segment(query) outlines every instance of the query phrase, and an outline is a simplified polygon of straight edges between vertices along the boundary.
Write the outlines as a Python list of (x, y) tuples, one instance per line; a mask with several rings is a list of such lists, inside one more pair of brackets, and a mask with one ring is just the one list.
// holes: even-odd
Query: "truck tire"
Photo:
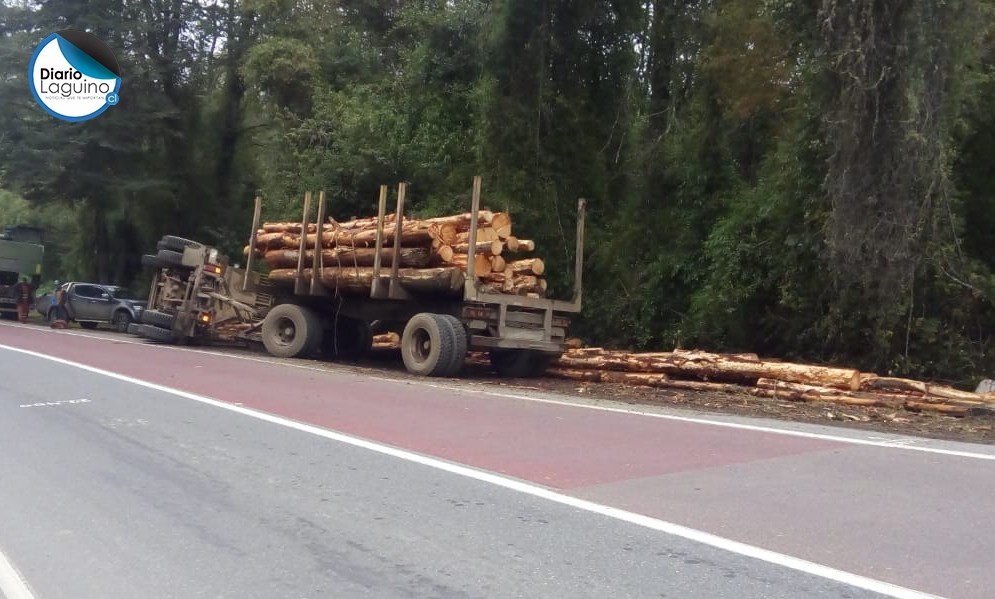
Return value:
[(543, 375), (553, 358), (552, 355), (532, 350), (518, 350), (496, 349), (490, 351), (489, 356), (492, 367), (500, 376), (510, 378), (535, 378)]
[(182, 253), (187, 247), (198, 248), (204, 247), (201, 243), (191, 240), (171, 235), (164, 235), (157, 244), (157, 250), (169, 250)]
[(175, 319), (175, 315), (155, 310), (145, 310), (142, 315), (142, 322), (162, 328), (171, 330)]
[(144, 324), (140, 326), (142, 335), (150, 340), (167, 343), (172, 343), (176, 341), (176, 337), (172, 331), (154, 326), (152, 325)]
[(142, 336), (142, 328), (141, 330), (142, 325), (138, 323), (134, 323), (129, 324), (127, 328), (127, 333), (133, 335), (138, 336)]
[(294, 304), (281, 304), (271, 309), (265, 317), (262, 327), (262, 338), (264, 346), (271, 355), (283, 358), (307, 357), (317, 352), (322, 345), (323, 332), (321, 320), (313, 311), (306, 307)]
[(445, 376), (452, 365), (455, 348), (455, 335), (452, 331), (452, 324), (441, 315), (428, 313), (419, 313), (410, 319), (405, 327), (401, 342), (401, 355), (406, 368), (412, 374), (435, 377)]
[(352, 318), (340, 317), (333, 328), (324, 333), (322, 348), (322, 352), (325, 357), (332, 360), (354, 361), (365, 357), (372, 349), (373, 338), (371, 326), (364, 321)]
[(131, 324), (133, 320), (130, 314), (127, 310), (119, 310), (112, 315), (112, 323), (116, 330), (121, 333), (126, 333), (130, 324)]
[(160, 263), (166, 266), (173, 266), (180, 267), (184, 266), (182, 262), (183, 255), (182, 252), (175, 251), (173, 250), (163, 249), (158, 251), (156, 257)]
[(463, 368), (466, 358), (468, 346), (468, 338), (466, 329), (461, 321), (454, 316), (446, 314), (441, 317), (449, 323), (449, 328), (453, 338), (454, 348), (452, 358), (448, 369), (445, 376), (456, 376)]
[(141, 265), (155, 269), (163, 268), (166, 265), (159, 260), (158, 256), (146, 254), (142, 256), (141, 261)]

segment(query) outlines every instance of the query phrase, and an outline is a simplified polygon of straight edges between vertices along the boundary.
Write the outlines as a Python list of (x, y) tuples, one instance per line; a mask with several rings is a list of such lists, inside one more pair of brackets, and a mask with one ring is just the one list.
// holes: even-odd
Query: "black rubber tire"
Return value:
[(264, 318), (261, 331), (263, 343), (267, 351), (274, 356), (284, 358), (308, 357), (314, 354), (322, 347), (323, 331), (320, 318), (309, 308), (294, 304), (281, 304), (271, 309)]
[(100, 323), (89, 321), (85, 321), (83, 322), (79, 322), (80, 327), (84, 329), (91, 330), (96, 329)]
[(156, 257), (160, 263), (168, 267), (168, 266), (183, 267), (182, 260), (183, 256), (182, 252), (164, 249), (159, 251)]
[(132, 322), (132, 323), (128, 325), (127, 329), (127, 333), (133, 335), (138, 336), (142, 336), (142, 324)]
[(322, 347), (322, 353), (325, 358), (333, 360), (350, 361), (356, 361), (366, 356), (372, 351), (373, 339), (372, 327), (364, 321), (352, 318), (340, 317), (335, 324), (335, 328), (324, 332)]
[(129, 312), (125, 310), (119, 310), (112, 315), (112, 323), (116, 330), (121, 333), (126, 333), (130, 324), (131, 324), (133, 320)]
[(452, 336), (454, 349), (450, 364), (445, 375), (450, 377), (458, 375), (465, 363), (468, 346), (468, 338), (467, 331), (463, 323), (456, 317), (445, 313), (442, 318), (449, 323), (449, 330)]
[(157, 269), (163, 268), (166, 265), (155, 255), (151, 255), (147, 254), (142, 256), (141, 260), (141, 264), (146, 267)]
[(157, 244), (157, 249), (162, 250), (169, 250), (182, 253), (186, 247), (200, 248), (204, 245), (192, 240), (170, 235), (164, 235)]
[(490, 363), (499, 376), (510, 378), (534, 378), (540, 376), (545, 372), (553, 358), (551, 354), (530, 350), (516, 350), (496, 349), (490, 351)]
[(140, 328), (142, 335), (150, 340), (167, 343), (173, 343), (176, 341), (176, 337), (172, 331), (158, 327), (146, 324), (141, 324)]
[(143, 324), (147, 324), (171, 330), (175, 321), (175, 315), (155, 310), (147, 310), (143, 312), (141, 319)]
[(449, 321), (437, 314), (419, 313), (410, 319), (406, 325), (401, 339), (401, 355), (406, 368), (412, 374), (434, 377), (445, 376), (452, 364), (455, 342)]

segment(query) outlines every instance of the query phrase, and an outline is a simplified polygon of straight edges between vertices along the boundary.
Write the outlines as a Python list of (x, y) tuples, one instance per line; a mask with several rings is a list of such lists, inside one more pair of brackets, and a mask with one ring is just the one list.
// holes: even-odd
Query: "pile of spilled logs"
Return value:
[(682, 390), (741, 393), (745, 391), (755, 396), (794, 401), (813, 401), (943, 413), (958, 416), (995, 413), (995, 394), (979, 394), (914, 380), (881, 376), (852, 369), (818, 366), (760, 359), (756, 354), (718, 354), (688, 350), (654, 353), (636, 353), (598, 348), (581, 348), (569, 350), (547, 370), (547, 375), (579, 381), (612, 383)]
[[(453, 294), (462, 291), (468, 266), (471, 259), (482, 292), (544, 297), (547, 289), (542, 258), (527, 256), (536, 249), (534, 241), (518, 238), (512, 234), (512, 221), (507, 213), (481, 210), (475, 222), (470, 213), (423, 219), (403, 219), (399, 234), (395, 215), (385, 216), (380, 257), (384, 277), (390, 274), (395, 245), (399, 245), (399, 282), (409, 291), (417, 293)], [(343, 292), (369, 292), (373, 278), (373, 267), (377, 252), (377, 218), (358, 218), (340, 223), (330, 218), (321, 227), (320, 240), (316, 224), (309, 225), (304, 237), (304, 266), (313, 267), (316, 246), (320, 247), (320, 280), (327, 286)], [(302, 227), (300, 223), (276, 222), (264, 224), (256, 233), (256, 256), (264, 260), (270, 268), (269, 279), (277, 283), (294, 282), (301, 257)], [(471, 225), (476, 227), (475, 246), (471, 252), (469, 240)], [(309, 280), (314, 270), (307, 267), (302, 274)], [(248, 255), (250, 246), (243, 251)]]

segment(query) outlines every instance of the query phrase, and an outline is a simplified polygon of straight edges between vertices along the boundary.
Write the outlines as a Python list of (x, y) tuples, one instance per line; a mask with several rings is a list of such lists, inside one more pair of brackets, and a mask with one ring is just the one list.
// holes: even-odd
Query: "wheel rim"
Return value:
[(413, 356), (418, 363), (423, 363), (427, 361), (431, 353), (432, 348), (431, 337), (427, 330), (419, 328), (412, 336), (412, 352)]
[(277, 328), (276, 340), (279, 345), (284, 346), (288, 346), (293, 343), (297, 335), (296, 327), (293, 321), (288, 318), (282, 318), (277, 321)]

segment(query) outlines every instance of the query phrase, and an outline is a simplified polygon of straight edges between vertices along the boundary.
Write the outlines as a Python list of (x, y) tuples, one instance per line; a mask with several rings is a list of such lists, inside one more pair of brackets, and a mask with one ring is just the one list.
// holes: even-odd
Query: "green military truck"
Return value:
[(44, 249), (42, 242), (42, 232), (39, 228), (18, 225), (7, 227), (0, 237), (0, 317), (11, 319), (17, 318), (17, 306), (20, 296), (18, 282), (25, 277), (30, 280), (33, 288), (37, 288), (41, 278)]

